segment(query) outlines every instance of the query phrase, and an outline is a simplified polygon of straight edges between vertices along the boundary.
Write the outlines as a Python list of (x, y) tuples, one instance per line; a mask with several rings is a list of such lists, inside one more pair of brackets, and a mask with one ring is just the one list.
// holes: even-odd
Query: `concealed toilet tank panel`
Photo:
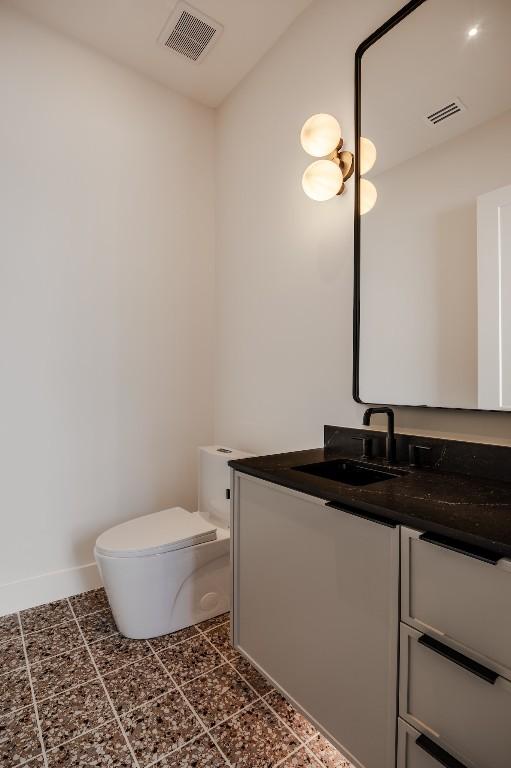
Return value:
[(230, 503), (226, 492), (230, 486), (230, 478), (228, 462), (235, 459), (250, 458), (253, 454), (221, 446), (199, 447), (199, 500), (198, 507), (203, 517), (223, 527), (229, 527)]

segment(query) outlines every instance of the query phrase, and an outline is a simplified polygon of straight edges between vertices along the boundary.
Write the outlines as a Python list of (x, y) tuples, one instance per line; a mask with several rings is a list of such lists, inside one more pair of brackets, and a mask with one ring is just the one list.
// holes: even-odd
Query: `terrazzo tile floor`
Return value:
[(150, 641), (133, 641), (119, 635), (104, 592), (100, 589), (0, 618), (0, 768), (23, 766), (34, 768), (226, 768), (352, 768), (351, 764), (318, 733), (230, 644), (228, 614)]

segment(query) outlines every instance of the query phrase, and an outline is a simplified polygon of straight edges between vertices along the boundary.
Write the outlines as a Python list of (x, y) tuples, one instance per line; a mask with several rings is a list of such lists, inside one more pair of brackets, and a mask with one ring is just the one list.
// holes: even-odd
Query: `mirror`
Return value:
[[(376, 164), (364, 176), (377, 187), (377, 204), (363, 216), (357, 206), (355, 226), (355, 316), (354, 395), (359, 402), (487, 410), (511, 410), (511, 0), (425, 0), (409, 4), (357, 50), (357, 135), (371, 139), (377, 150)], [(360, 167), (357, 161), (357, 195), (360, 189)]]

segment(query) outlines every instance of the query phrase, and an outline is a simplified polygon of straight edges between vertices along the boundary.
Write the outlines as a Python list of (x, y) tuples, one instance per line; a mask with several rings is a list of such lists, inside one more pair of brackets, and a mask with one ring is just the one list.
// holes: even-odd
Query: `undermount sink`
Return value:
[(348, 460), (333, 460), (306, 465), (293, 467), (294, 470), (355, 486), (363, 486), (384, 481), (393, 479), (402, 475), (401, 472), (391, 472), (374, 468)]

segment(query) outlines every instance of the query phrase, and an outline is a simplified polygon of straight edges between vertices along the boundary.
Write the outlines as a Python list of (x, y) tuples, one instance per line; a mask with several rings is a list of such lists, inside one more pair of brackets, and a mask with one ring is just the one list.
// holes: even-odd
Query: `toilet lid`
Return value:
[(211, 541), (216, 539), (216, 528), (196, 513), (191, 513), (179, 506), (134, 519), (113, 527), (99, 536), (96, 542), (96, 551), (103, 555), (119, 557), (131, 557), (152, 555), (179, 549)]

